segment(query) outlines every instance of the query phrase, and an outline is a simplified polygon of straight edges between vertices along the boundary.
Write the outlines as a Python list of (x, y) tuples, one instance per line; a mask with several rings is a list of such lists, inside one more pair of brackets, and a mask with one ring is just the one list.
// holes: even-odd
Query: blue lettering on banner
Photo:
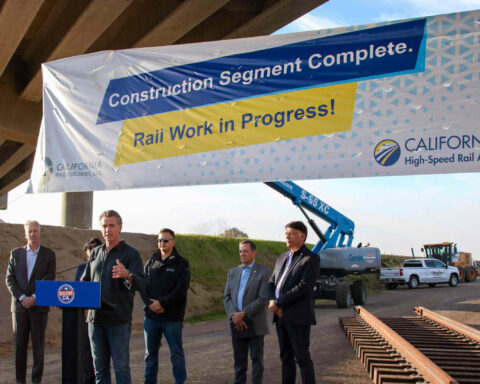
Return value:
[(480, 147), (480, 139), (473, 135), (463, 135), (439, 136), (416, 138), (413, 137), (409, 138), (405, 141), (405, 149), (410, 152), (416, 152), (420, 150), (430, 151), (434, 151), (447, 149), (451, 150), (464, 149), (471, 149)]
[(132, 76), (111, 80), (106, 90), (97, 120), (97, 124), (119, 121), (168, 112), (292, 90), (349, 82), (388, 75), (418, 72), (424, 71), (425, 46), (424, 35), (426, 18), (409, 21), (305, 41), (257, 51), (222, 57), (206, 61), (178, 66)]

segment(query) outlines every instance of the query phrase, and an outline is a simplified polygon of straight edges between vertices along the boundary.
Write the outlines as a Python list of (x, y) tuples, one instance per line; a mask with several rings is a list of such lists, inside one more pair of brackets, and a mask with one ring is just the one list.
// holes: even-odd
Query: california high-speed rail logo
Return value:
[(389, 166), (393, 165), (397, 162), (400, 157), (401, 151), (399, 144), (393, 140), (387, 139), (379, 142), (375, 148), (374, 153), (374, 157), (377, 163), (382, 166)]
[(74, 300), (75, 294), (74, 288), (70, 285), (68, 284), (64, 284), (59, 287), (57, 294), (59, 301), (63, 304), (68, 304), (70, 303)]
[(48, 182), (50, 179), (53, 172), (53, 163), (51, 159), (47, 157), (45, 157), (40, 181), (40, 186), (45, 186)]

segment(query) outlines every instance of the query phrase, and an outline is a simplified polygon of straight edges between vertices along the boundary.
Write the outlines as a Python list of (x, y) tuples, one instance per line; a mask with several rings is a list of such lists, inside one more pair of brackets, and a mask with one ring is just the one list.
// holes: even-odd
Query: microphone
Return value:
[(51, 273), (45, 276), (41, 279), (42, 281), (55, 276), (62, 273), (75, 269), (79, 268), (83, 263), (80, 264), (76, 266), (72, 267), (59, 271), (55, 273)]
[(69, 271), (74, 269), (78, 269), (78, 267), (79, 267), (83, 264), (85, 263), (82, 263), (78, 265), (64, 270), (57, 272), (56, 271), (56, 275)]

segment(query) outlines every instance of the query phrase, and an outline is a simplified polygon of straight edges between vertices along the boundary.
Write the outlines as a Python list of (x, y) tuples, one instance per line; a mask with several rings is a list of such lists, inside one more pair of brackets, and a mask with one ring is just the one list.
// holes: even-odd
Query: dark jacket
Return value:
[[(249, 278), (246, 284), (242, 301), (243, 310), (247, 320), (251, 320), (253, 324), (253, 328), (256, 336), (268, 334), (269, 330), (267, 319), (268, 291), (268, 283), (271, 273), (270, 269), (255, 262), (253, 265)], [(233, 268), (229, 271), (224, 291), (224, 298), (223, 302), (228, 318), (231, 319), (233, 313), (238, 312), (237, 303), (239, 286), (242, 274), (242, 265)]]
[[(282, 309), (282, 321), (287, 325), (301, 325), (316, 324), (313, 292), (316, 280), (320, 272), (320, 260), (319, 256), (312, 252), (304, 245), (294, 253), (291, 265), (287, 276), (281, 288), (279, 297), (276, 300), (277, 305)], [(275, 299), (275, 290), (276, 286), (282, 275), (290, 250), (281, 254), (277, 260), (273, 273), (269, 281), (269, 289), (270, 299)], [(274, 316), (274, 321), (278, 320), (277, 316)]]
[(127, 244), (122, 240), (113, 248), (107, 254), (105, 244), (97, 247), (93, 250), (82, 277), (82, 281), (101, 282), (101, 308), (97, 309), (92, 309), (88, 311), (87, 321), (97, 324), (110, 325), (118, 325), (126, 323), (131, 323), (134, 300), (135, 289), (134, 285), (127, 284), (124, 279), (116, 279), (112, 278), (112, 270), (115, 265), (117, 259), (138, 279), (143, 278), (143, 265), (142, 260), (137, 250)]
[[(26, 257), (27, 251), (26, 247), (17, 248), (11, 251), (6, 277), (6, 284), (12, 296), (11, 307), (11, 312), (23, 312), (27, 311), (18, 299), (23, 295), (30, 296), (35, 293), (35, 284), (36, 280), (55, 280), (56, 263), (55, 252), (48, 248), (40, 245), (37, 257), (31, 276), (30, 280), (28, 280), (27, 264)], [(44, 306), (35, 306), (27, 310), (32, 311), (48, 312), (50, 307)]]
[[(174, 248), (172, 254), (164, 260), (162, 260), (160, 250), (155, 252), (145, 265), (144, 270), (145, 276), (144, 283), (144, 287), (141, 291), (142, 298), (145, 304), (145, 315), (152, 319), (167, 321), (183, 321), (184, 317), (187, 300), (187, 293), (190, 282), (190, 273), (189, 264), (187, 260), (178, 254), (177, 250)], [(159, 314), (155, 313), (148, 308), (151, 303), (150, 298), (158, 300), (166, 312)]]
[(84, 263), (79, 265), (76, 271), (75, 280), (76, 281), (81, 281), (81, 278), (86, 268), (87, 263)]

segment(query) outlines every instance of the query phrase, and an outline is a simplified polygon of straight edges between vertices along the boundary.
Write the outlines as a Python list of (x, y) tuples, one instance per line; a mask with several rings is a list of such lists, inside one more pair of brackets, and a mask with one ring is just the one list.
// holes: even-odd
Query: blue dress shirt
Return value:
[(27, 264), (28, 276), (28, 280), (30, 280), (32, 272), (36, 262), (38, 256), (40, 245), (38, 247), (35, 251), (32, 251), (29, 245), (27, 243), (27, 253), (26, 251), (27, 257)]
[(238, 293), (237, 300), (237, 306), (239, 311), (242, 311), (243, 307), (242, 303), (246, 285), (247, 283), (253, 267), (254, 262), (253, 262), (248, 266), (242, 266), (242, 272), (240, 280)]

